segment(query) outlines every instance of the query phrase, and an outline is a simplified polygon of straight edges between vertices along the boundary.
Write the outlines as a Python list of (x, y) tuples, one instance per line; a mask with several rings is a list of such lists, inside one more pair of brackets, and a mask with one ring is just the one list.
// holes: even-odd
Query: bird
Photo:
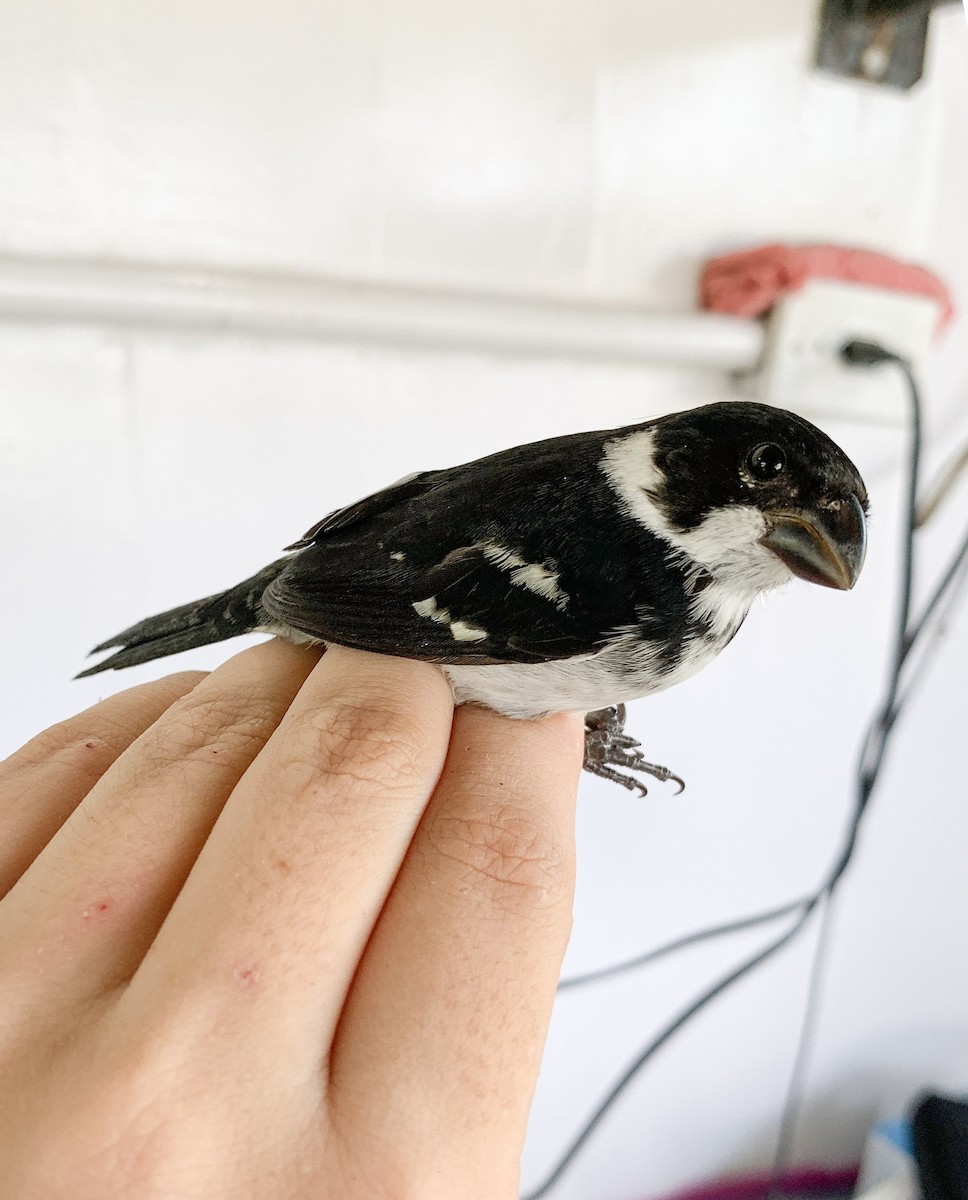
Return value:
[(680, 683), (710, 663), (735, 636), (755, 599), (796, 578), (845, 592), (854, 586), (864, 563), (869, 500), (860, 472), (837, 444), (807, 419), (777, 407), (735, 399), (696, 407), (620, 428), (571, 434), (518, 446), (455, 467), (414, 474), (327, 515), (260, 572), (226, 590), (140, 621), (95, 647), (91, 654), (114, 652), (77, 676), (126, 667), (250, 632), (271, 633), (296, 643), (335, 644), (440, 664), (458, 704), (482, 705), (513, 718), (527, 719), (567, 711), (585, 713), (585, 769), (645, 795), (641, 774), (684, 786), (680, 775), (646, 760), (638, 741), (625, 732), (626, 703)]

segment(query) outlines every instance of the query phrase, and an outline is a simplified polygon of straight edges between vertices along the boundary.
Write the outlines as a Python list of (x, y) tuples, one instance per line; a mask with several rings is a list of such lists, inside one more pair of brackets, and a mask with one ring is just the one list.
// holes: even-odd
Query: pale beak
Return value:
[(768, 529), (761, 542), (780, 558), (793, 574), (809, 582), (841, 590), (849, 590), (854, 586), (863, 566), (866, 550), (866, 520), (863, 509), (856, 495), (852, 495), (838, 506), (819, 510), (795, 511), (766, 514)]

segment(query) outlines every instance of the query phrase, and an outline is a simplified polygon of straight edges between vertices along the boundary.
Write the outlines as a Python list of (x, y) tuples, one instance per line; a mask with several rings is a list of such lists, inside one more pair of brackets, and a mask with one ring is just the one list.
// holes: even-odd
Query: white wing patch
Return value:
[(453, 621), (450, 626), (450, 631), (453, 638), (458, 641), (462, 641), (477, 642), (486, 639), (488, 635), (486, 630), (472, 626), (462, 621)]
[(451, 616), (449, 610), (437, 606), (436, 597), (431, 597), (411, 604), (418, 615), (422, 616), (441, 624), (451, 624)]
[(438, 623), (448, 626), (452, 637), (456, 641), (479, 642), (489, 637), (487, 631), (462, 621), (453, 619), (448, 609), (437, 606), (436, 597), (431, 597), (411, 604), (413, 608), (419, 615)]
[(514, 551), (496, 544), (482, 544), (481, 550), (485, 558), (499, 569), (508, 571), (512, 585), (521, 587), (551, 601), (559, 611), (566, 611), (571, 597), (560, 586), (559, 573), (546, 563), (529, 563)]

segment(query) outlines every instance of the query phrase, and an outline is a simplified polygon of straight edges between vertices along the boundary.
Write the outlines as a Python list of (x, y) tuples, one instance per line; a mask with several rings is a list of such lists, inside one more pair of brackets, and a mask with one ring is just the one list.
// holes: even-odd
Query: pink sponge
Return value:
[(746, 317), (756, 317), (768, 312), (784, 293), (798, 289), (812, 278), (832, 279), (933, 297), (941, 306), (940, 330), (954, 317), (954, 305), (948, 288), (935, 274), (920, 266), (902, 262), (882, 253), (832, 245), (795, 246), (775, 244), (710, 259), (705, 265), (700, 280), (700, 303), (704, 309)]

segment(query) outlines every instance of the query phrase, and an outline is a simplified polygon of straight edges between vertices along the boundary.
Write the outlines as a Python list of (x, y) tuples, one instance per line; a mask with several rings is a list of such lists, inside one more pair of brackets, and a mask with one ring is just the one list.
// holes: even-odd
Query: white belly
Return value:
[(594, 656), (546, 663), (481, 666), (446, 666), (442, 669), (452, 685), (456, 702), (481, 704), (511, 717), (530, 718), (562, 711), (586, 712), (638, 698), (674, 685), (699, 671), (716, 655), (725, 643), (722, 639), (704, 639), (688, 646), (676, 667), (664, 673), (657, 669), (656, 656), (631, 633)]

